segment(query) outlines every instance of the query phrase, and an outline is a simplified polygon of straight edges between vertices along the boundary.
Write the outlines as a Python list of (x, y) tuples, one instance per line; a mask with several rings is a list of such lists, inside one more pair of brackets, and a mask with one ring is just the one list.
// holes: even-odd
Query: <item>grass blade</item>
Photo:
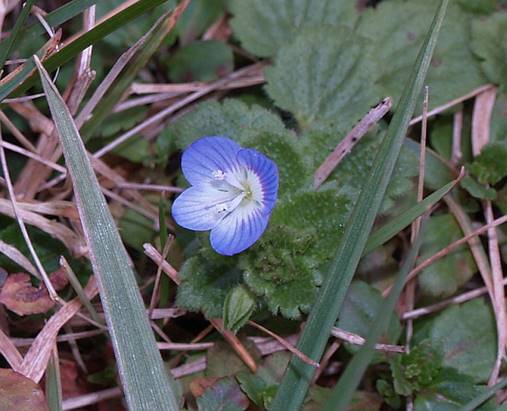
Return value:
[[(498, 391), (503, 388), (507, 387), (507, 378), (505, 378), (493, 386), (488, 388), (480, 395), (475, 398), (466, 405), (458, 411), (472, 411), (477, 409), (481, 404), (485, 402), (491, 397)], [(499, 411), (500, 407), (496, 410)], [(501, 409), (504, 409), (502, 406)]]
[(95, 108), (93, 117), (80, 129), (81, 135), (85, 142), (89, 140), (98, 128), (112, 111), (114, 107), (120, 100), (135, 79), (139, 71), (144, 68), (155, 52), (159, 49), (160, 45), (173, 28), (177, 21), (188, 5), (191, 0), (184, 0), (170, 13), (169, 17), (165, 16), (160, 17), (157, 22), (150, 31), (149, 36), (145, 43), (115, 82), (104, 98), (102, 98)]
[[(53, 71), (64, 64), (69, 61), (87, 47), (97, 42), (112, 32), (121, 27), (130, 21), (165, 2), (167, 0), (140, 0), (99, 24), (91, 30), (84, 33), (45, 60), (44, 65), (49, 72)], [(0, 102), (15, 91), (17, 95), (30, 88), (34, 83), (36, 79), (35, 72), (35, 64), (33, 58), (26, 61), (21, 71), (8, 82), (0, 86)]]
[[(446, 11), (448, 0), (442, 0), (429, 31), (419, 53), (415, 66), (374, 163), (370, 176), (363, 188), (353, 212), (346, 227), (335, 258), (330, 268), (327, 278), (312, 309), (298, 344), (298, 349), (318, 362), (324, 350), (332, 327), (340, 311), (346, 292), (358, 265), (376, 216), (379, 210), (401, 148), (410, 119), (414, 111), (417, 99), (421, 91)], [(298, 411), (302, 405), (314, 373), (314, 369), (293, 356), (271, 406), (271, 411)]]
[(428, 210), (450, 192), (455, 185), (460, 181), (456, 179), (437, 190), (410, 208), (394, 218), (373, 232), (368, 239), (363, 255), (365, 255), (372, 251), (389, 240), (402, 230), (409, 226), (414, 220)]
[[(82, 12), (91, 6), (97, 3), (97, 0), (72, 0), (46, 15), (45, 19), (49, 26), (54, 27), (59, 26)], [(15, 39), (13, 45), (9, 46), (10, 37), (1, 41), (0, 44), (0, 54), (3, 53), (8, 54), (7, 48), (11, 47), (22, 48), (27, 44), (29, 44), (37, 36), (45, 32), (42, 25), (38, 23), (35, 23), (25, 28), (21, 28), (19, 35)], [(20, 19), (21, 15), (17, 18)], [(36, 3), (34, 1), (30, 3)]]
[(62, 387), (58, 353), (56, 345), (54, 346), (46, 371), (45, 382), (45, 389), (46, 399), (49, 407), (51, 411), (63, 411), (62, 402)]
[(396, 304), (403, 290), (407, 276), (414, 264), (418, 255), (422, 240), (422, 236), (418, 235), (395, 280), (394, 285), (388, 297), (383, 302), (373, 322), (365, 343), (361, 348), (354, 356), (341, 376), (336, 386), (334, 387), (330, 397), (324, 406), (323, 411), (344, 411), (348, 409), (354, 393), (361, 380), (364, 373), (371, 361), (375, 353), (375, 345), (387, 328)]
[(21, 12), (16, 20), (15, 24), (9, 36), (5, 41), (4, 47), (0, 48), (0, 71), (2, 70), (9, 54), (14, 44), (20, 33), (20, 31), (28, 16), (32, 7), (36, 0), (28, 0), (25, 4)]
[(145, 307), (136, 282), (133, 270), (129, 263), (129, 259), (86, 153), (85, 148), (69, 111), (39, 60), (35, 58), (51, 113), (56, 126), (69, 172), (72, 179), (76, 201), (85, 235), (89, 248), (93, 269), (99, 284), (102, 302), (116, 358), (119, 373), (130, 410), (162, 411), (171, 410), (178, 411), (178, 404), (170, 383), (170, 377), (166, 371), (145, 312)]

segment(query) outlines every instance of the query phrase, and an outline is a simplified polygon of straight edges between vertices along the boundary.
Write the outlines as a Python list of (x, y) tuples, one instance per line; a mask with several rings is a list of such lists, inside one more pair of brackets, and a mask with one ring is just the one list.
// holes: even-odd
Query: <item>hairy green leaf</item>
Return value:
[(266, 90), (277, 106), (292, 113), (303, 128), (318, 124), (329, 124), (345, 129), (349, 128), (357, 121), (366, 114), (370, 107), (380, 100), (381, 96), (375, 85), (377, 67), (371, 57), (372, 51), (368, 41), (346, 27), (323, 27), (305, 31), (298, 35), (290, 46), (281, 49), (272, 67), (266, 69)]
[(207, 389), (202, 396), (197, 398), (197, 406), (198, 411), (239, 411), (246, 410), (249, 403), (247, 398), (241, 391), (239, 386), (233, 378), (226, 378), (219, 381)]
[(497, 142), (490, 143), (483, 147), (480, 154), (477, 156), (469, 167), (470, 173), (475, 176), (480, 183), (485, 184), (496, 184), (507, 175), (507, 141)]
[[(375, 9), (369, 9), (362, 15), (358, 31), (372, 41), (376, 52), (375, 57), (381, 71), (378, 82), (383, 93), (398, 100), (411, 69), (417, 52), (432, 18), (437, 1), (411, 1), (393, 0), (381, 2)], [(430, 90), (430, 109), (464, 94), (485, 83), (480, 67), (469, 48), (470, 38), (468, 23), (469, 17), (456, 6), (451, 3), (443, 26), (439, 41), (433, 56), (426, 81)], [(418, 101), (420, 107), (421, 97)]]
[(240, 2), (229, 2), (231, 11), (235, 15), (231, 23), (234, 33), (240, 40), (244, 48), (254, 54), (265, 57), (275, 56), (279, 49), (291, 42), (295, 36), (305, 29), (325, 25), (335, 26), (339, 24), (352, 27), (357, 19), (356, 5), (354, 0), (331, 1), (291, 0), (244, 0)]
[(256, 303), (255, 297), (243, 286), (238, 286), (230, 290), (225, 299), (223, 312), (224, 326), (235, 333), (248, 321), (255, 309)]

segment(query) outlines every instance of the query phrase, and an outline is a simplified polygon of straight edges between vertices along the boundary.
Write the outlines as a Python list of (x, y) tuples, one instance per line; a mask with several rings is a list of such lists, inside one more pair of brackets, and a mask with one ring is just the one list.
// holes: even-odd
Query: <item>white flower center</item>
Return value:
[[(227, 173), (219, 169), (212, 171), (213, 180), (212, 185), (223, 195), (221, 201), (211, 205), (217, 215), (222, 218), (239, 208), (262, 207), (263, 194), (262, 187), (259, 177), (251, 170), (243, 167), (242, 169)], [(223, 197), (228, 198), (225, 202)]]

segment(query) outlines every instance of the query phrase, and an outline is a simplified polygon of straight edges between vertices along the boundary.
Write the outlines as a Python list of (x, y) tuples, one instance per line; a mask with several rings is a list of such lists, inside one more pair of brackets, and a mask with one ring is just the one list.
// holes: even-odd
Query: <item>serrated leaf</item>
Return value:
[(249, 402), (245, 395), (242, 393), (239, 386), (233, 378), (227, 378), (219, 381), (211, 387), (207, 389), (203, 395), (197, 398), (197, 403), (198, 411), (242, 411), (247, 409)]
[[(375, 9), (369, 9), (363, 13), (358, 29), (361, 34), (371, 40), (376, 51), (375, 59), (379, 65), (380, 71), (378, 83), (383, 93), (392, 96), (396, 102), (402, 92), (417, 53), (433, 16), (434, 11), (438, 3), (434, 1), (408, 1), (395, 0), (381, 2)], [(469, 49), (470, 37), (468, 23), (469, 17), (456, 6), (451, 3), (431, 62), (426, 81), (430, 91), (429, 108), (433, 108), (462, 95), (485, 83), (485, 79), (476, 60)], [(421, 97), (418, 101), (420, 106)]]
[[(469, 280), (476, 271), (475, 263), (471, 254), (467, 247), (463, 246), (442, 258), (421, 272), (418, 277), (418, 281), (422, 293), (434, 297), (445, 297), (453, 294), (464, 284)], [(454, 241), (463, 237), (463, 234), (453, 216), (449, 214), (442, 214), (444, 215), (433, 216), (429, 218), (423, 232), (423, 243), (421, 249), (420, 259), (423, 260), (431, 256)]]
[(183, 48), (179, 48), (167, 61), (168, 71), (170, 79), (174, 82), (181, 82), (200, 81), (205, 82), (215, 80), (228, 74), (233, 70), (234, 65), (232, 49), (225, 43), (218, 41), (196, 41)]
[(507, 14), (503, 11), (499, 11), (486, 18), (477, 19), (473, 21), (472, 28), (472, 48), (474, 52), (481, 60), (481, 66), (488, 79), (492, 82), (501, 85), (504, 91), (507, 91)]
[(270, 111), (256, 104), (249, 105), (237, 99), (226, 99), (222, 102), (207, 101), (197, 105), (195, 109), (189, 113), (184, 115), (168, 128), (171, 132), (158, 138), (169, 139), (174, 138), (176, 146), (183, 150), (196, 140), (204, 136), (215, 136), (219, 135), (226, 136), (244, 145), (245, 140), (260, 133), (284, 134), (286, 130), (284, 125), (280, 118)]
[(496, 142), (490, 143), (483, 147), (480, 154), (477, 156), (469, 167), (470, 173), (476, 177), (481, 184), (496, 184), (507, 175), (507, 141), (503, 142)]
[(453, 306), (447, 309), (433, 320), (430, 333), (431, 344), (443, 355), (443, 365), (454, 368), (461, 373), (471, 378), (475, 382), (483, 382), (487, 381), (496, 358), (496, 331), (494, 317), (490, 307), (481, 299), (477, 299), (458, 306)]
[(349, 128), (368, 112), (370, 107), (380, 100), (381, 96), (374, 83), (376, 78), (375, 72), (377, 68), (371, 56), (371, 50), (368, 41), (346, 27), (323, 27), (319, 29), (308, 30), (299, 34), (291, 45), (281, 49), (272, 67), (266, 69), (265, 74), (267, 82), (266, 90), (277, 106), (292, 113), (303, 128), (320, 124), (329, 124), (345, 129)]
[(256, 303), (255, 297), (243, 286), (238, 286), (229, 291), (225, 299), (223, 312), (224, 326), (228, 329), (235, 333), (248, 321), (255, 309)]
[(479, 183), (474, 179), (468, 175), (463, 178), (463, 179), (460, 183), (462, 188), (463, 188), (471, 195), (476, 198), (480, 199), (491, 200), (495, 200), (497, 196), (496, 190), (490, 187), (483, 185)]
[(228, 258), (217, 256), (213, 257), (214, 252), (210, 251), (204, 255), (200, 255), (192, 257), (186, 260), (180, 270), (181, 283), (178, 289), (176, 304), (180, 307), (194, 311), (201, 311), (209, 318), (222, 317), (224, 301), (228, 292), (240, 283), (242, 273), (236, 266), (236, 258)]
[[(363, 281), (353, 281), (349, 287), (337, 324), (337, 326), (345, 330), (359, 335), (363, 337), (367, 335), (378, 312), (382, 305), (383, 299), (381, 292)], [(390, 321), (385, 335), (380, 342), (385, 343), (396, 343), (401, 334), (401, 326), (398, 319), (393, 316)], [(346, 344), (347, 348), (350, 352), (357, 352), (359, 347)]]
[(323, 25), (335, 26), (339, 24), (352, 27), (357, 19), (356, 1), (352, 0), (332, 1), (290, 0), (245, 0), (241, 2), (230, 2), (230, 9), (234, 15), (231, 24), (235, 36), (239, 38), (244, 48), (254, 54), (265, 57), (274, 56), (280, 48), (290, 43), (296, 35), (306, 28), (313, 27), (319, 28)]
[(318, 269), (318, 260), (307, 252), (315, 236), (315, 232), (311, 230), (297, 230), (286, 226), (276, 225), (271, 225), (250, 252), (241, 256), (241, 265), (244, 270), (244, 281), (254, 293), (263, 297), (270, 311), (275, 315), (279, 313), (288, 318), (300, 318), (302, 312), (307, 312), (315, 299), (317, 288), (321, 283), (321, 278)]
[(400, 395), (407, 396), (411, 395), (435, 383), (441, 371), (441, 356), (430, 344), (428, 340), (411, 349), (410, 353), (395, 356), (390, 362), (391, 371), (392, 373), (395, 392)]

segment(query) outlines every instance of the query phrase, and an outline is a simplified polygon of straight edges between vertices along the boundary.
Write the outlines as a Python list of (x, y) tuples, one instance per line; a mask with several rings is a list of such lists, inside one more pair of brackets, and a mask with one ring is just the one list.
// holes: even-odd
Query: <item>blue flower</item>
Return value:
[(278, 183), (278, 169), (274, 162), (256, 150), (243, 148), (235, 142), (225, 137), (202, 137), (189, 146), (183, 153), (181, 166), (184, 175), (191, 185), (174, 202), (172, 208), (172, 216), (181, 227), (196, 231), (210, 231), (210, 242), (214, 250), (223, 255), (233, 255), (241, 252), (253, 245), (265, 230), (277, 199)]

